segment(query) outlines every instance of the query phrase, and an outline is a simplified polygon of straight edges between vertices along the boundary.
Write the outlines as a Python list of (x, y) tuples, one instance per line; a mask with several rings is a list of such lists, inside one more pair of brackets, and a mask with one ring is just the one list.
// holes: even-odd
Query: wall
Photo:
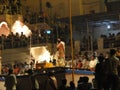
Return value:
[(99, 0), (83, 0), (83, 4), (84, 14), (88, 14), (93, 13), (90, 11), (94, 11), (95, 13), (99, 13), (100, 11), (100, 4)]
[(26, 62), (24, 61), (29, 62), (30, 62), (30, 57), (29, 48), (18, 48), (16, 49), (8, 49), (2, 50), (2, 63), (4, 64), (9, 63), (13, 63), (14, 64), (16, 62)]
[[(103, 0), (71, 0), (72, 4), (71, 7), (72, 5), (72, 16), (76, 16), (85, 14), (89, 14), (91, 10), (93, 10), (97, 13), (106, 11), (105, 10), (105, 7), (103, 2), (101, 1)], [(42, 0), (42, 10), (50, 15), (50, 11), (52, 15), (58, 15), (60, 17), (68, 17), (69, 15), (69, 0)], [(35, 0), (35, 2), (34, 2), (31, 0), (24, 0), (22, 1), (23, 7), (29, 7), (29, 9), (33, 12), (37, 12), (37, 14), (40, 10), (40, 0)], [(49, 10), (51, 9), (46, 8), (46, 2), (50, 2), (52, 6), (51, 11)]]

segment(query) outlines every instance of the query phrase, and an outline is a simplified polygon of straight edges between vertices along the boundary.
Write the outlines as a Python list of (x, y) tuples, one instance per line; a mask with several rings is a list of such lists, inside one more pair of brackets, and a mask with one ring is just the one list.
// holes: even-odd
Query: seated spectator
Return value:
[(87, 57), (85, 55), (82, 60), (82, 67), (80, 68), (84, 69), (88, 69), (89, 67), (89, 61)]
[(77, 68), (80, 69), (81, 69), (82, 65), (82, 63), (80, 59), (77, 64)]
[(95, 67), (98, 62), (97, 57), (96, 57), (93, 55), (92, 54), (89, 64), (89, 68), (91, 71), (95, 71)]

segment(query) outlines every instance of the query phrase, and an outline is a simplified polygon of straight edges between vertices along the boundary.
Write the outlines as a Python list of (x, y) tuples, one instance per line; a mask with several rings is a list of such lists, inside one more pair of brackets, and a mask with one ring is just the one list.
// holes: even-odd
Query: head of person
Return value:
[(89, 77), (85, 76), (83, 78), (83, 82), (87, 83), (89, 81)]
[(95, 59), (95, 55), (93, 55), (90, 57), (92, 61), (93, 60)]
[(60, 37), (59, 39), (58, 37), (57, 42), (60, 43), (61, 41)]
[(98, 60), (99, 62), (103, 62), (105, 58), (103, 57), (105, 56), (100, 55), (99, 57), (98, 55)]
[(66, 85), (67, 83), (67, 79), (63, 78), (65, 79), (62, 79), (62, 85)]
[(8, 71), (8, 75), (12, 74), (13, 73), (13, 69), (9, 69)]
[(75, 88), (75, 85), (73, 81), (70, 81), (70, 86)]
[(22, 22), (23, 22), (23, 17), (22, 16), (18, 16), (18, 20)]
[(110, 56), (114, 56), (116, 54), (116, 50), (114, 49), (110, 49)]

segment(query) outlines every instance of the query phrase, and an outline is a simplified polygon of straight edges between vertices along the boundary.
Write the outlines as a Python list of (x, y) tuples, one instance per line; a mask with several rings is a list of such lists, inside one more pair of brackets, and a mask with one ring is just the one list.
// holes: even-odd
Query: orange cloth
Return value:
[(82, 63), (80, 62), (77, 64), (77, 68), (81, 69), (80, 68), (82, 67)]
[(57, 44), (57, 49), (59, 53), (59, 57), (58, 55), (59, 58), (64, 58), (65, 56), (65, 55), (64, 51), (65, 53), (64, 46), (62, 43), (58, 43), (60, 44)]
[(53, 64), (51, 63), (46, 63), (44, 67), (44, 68), (48, 68), (53, 67)]

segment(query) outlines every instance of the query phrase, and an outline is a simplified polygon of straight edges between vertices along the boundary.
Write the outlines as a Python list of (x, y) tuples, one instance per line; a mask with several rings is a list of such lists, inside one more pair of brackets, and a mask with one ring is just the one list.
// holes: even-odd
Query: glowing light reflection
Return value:
[(22, 31), (23, 33), (26, 37), (27, 37), (31, 35), (31, 30), (24, 24), (19, 20), (15, 21), (15, 22), (12, 27), (12, 30), (11, 30), (13, 33), (14, 34), (18, 33), (20, 36)]
[(3, 21), (3, 22), (0, 23), (0, 37), (3, 33), (3, 35), (8, 36), (10, 34), (10, 30), (7, 23)]
[(36, 62), (40, 63), (45, 61), (48, 62), (50, 61), (51, 57), (50, 53), (46, 48), (46, 46), (42, 46), (40, 47), (32, 47), (31, 49), (31, 53), (34, 58), (35, 58)]

